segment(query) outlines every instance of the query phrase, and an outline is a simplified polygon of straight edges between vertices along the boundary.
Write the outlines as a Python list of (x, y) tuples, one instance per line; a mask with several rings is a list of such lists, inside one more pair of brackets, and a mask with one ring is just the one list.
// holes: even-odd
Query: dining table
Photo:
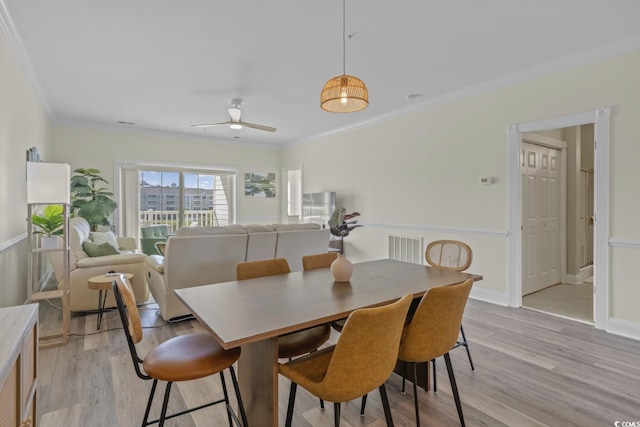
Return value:
[(287, 274), (213, 284), (175, 290), (177, 297), (186, 305), (193, 315), (215, 338), (224, 349), (241, 347), (241, 355), (238, 364), (238, 381), (250, 426), (278, 426), (278, 336), (345, 318), (353, 311), (361, 308), (385, 305), (393, 302), (406, 294), (412, 294), (414, 299), (418, 299), (431, 288), (461, 283), (468, 279), (481, 280), (483, 276), (388, 259), (353, 263), (353, 274), (348, 282), (335, 282), (330, 268), (293, 272)]

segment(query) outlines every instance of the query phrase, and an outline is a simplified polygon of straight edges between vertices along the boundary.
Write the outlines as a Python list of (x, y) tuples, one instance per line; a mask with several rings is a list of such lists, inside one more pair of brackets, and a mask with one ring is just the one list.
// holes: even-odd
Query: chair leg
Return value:
[(159, 420), (159, 424), (158, 422), (159, 427), (163, 427), (165, 421), (169, 398), (172, 384), (172, 382), (167, 382), (163, 402), (160, 419)]
[(436, 368), (436, 360), (434, 359), (432, 359), (431, 364), (432, 362), (432, 367), (433, 385), (433, 389), (434, 393), (437, 393), (437, 387)]
[(236, 397), (238, 404), (239, 410), (241, 417), (243, 426), (248, 427), (248, 423), (246, 414), (242, 399), (239, 388), (236, 375), (233, 366), (230, 366), (229, 369), (230, 371)]
[(340, 425), (340, 414), (341, 404), (339, 403), (334, 403), (334, 425), (335, 427), (339, 427)]
[(366, 394), (362, 396), (361, 407), (360, 416), (363, 417), (364, 417), (365, 408), (367, 399), (367, 394)]
[(456, 406), (460, 421), (462, 427), (465, 427), (465, 424), (462, 409), (461, 402), (459, 396), (454, 374), (449, 354), (447, 352), (444, 356), (451, 385), (452, 391), (456, 405)]
[(287, 412), (285, 424), (285, 427), (291, 427), (292, 423), (293, 410), (295, 401), (295, 397), (297, 388), (297, 384), (296, 383), (292, 381), (291, 383), (289, 399)]
[(384, 382), (379, 388), (380, 393), (386, 420), (387, 426), (388, 427), (392, 427), (394, 426), (387, 395), (386, 390)]
[(416, 424), (417, 427), (420, 427), (419, 412), (418, 398), (417, 377), (417, 367), (418, 363), (414, 361), (413, 365), (414, 379), (413, 385), (414, 401)]
[(472, 371), (475, 371), (474, 365), (472, 359), (469, 348), (468, 344), (464, 331), (462, 324), (460, 328), (463, 340), (464, 341), (462, 341), (467, 353), (470, 364)]
[(224, 400), (227, 412), (229, 424), (229, 427), (233, 427), (233, 423), (229, 398), (223, 371), (220, 371), (219, 373), (221, 381), (222, 391), (223, 389)]
[(320, 405), (321, 409), (324, 409), (325, 408), (324, 404), (324, 400), (322, 399), (320, 399)]
[(152, 385), (152, 386), (149, 397), (144, 416), (142, 424), (142, 427), (146, 427), (148, 424), (148, 419), (153, 399), (155, 393), (158, 380), (154, 379)]
[[(402, 394), (406, 394), (405, 388), (406, 376), (406, 366), (407, 362), (403, 361), (402, 362), (403, 365), (402, 370), (402, 387), (401, 392)], [(415, 377), (414, 380), (415, 382)]]

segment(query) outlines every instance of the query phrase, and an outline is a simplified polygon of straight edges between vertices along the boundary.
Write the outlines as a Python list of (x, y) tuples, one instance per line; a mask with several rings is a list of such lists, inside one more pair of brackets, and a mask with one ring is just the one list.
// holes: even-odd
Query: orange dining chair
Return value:
[(334, 402), (334, 425), (339, 427), (341, 403), (361, 397), (378, 388), (381, 395), (387, 426), (394, 426), (385, 387), (385, 383), (393, 371), (398, 355), (398, 347), (407, 313), (413, 296), (408, 294), (395, 302), (385, 306), (355, 310), (351, 313), (335, 346), (322, 349), (284, 364), (279, 364), (279, 373), (291, 381), (290, 393), (285, 426), (290, 427), (292, 422), (296, 391), (299, 384), (313, 395), (323, 400)]
[[(303, 330), (294, 332), (278, 337), (278, 358), (293, 358), (310, 352), (316, 350), (330, 338), (330, 325), (320, 325)], [(290, 273), (289, 264), (285, 258), (239, 263), (236, 268), (237, 276), (237, 280), (244, 280), (268, 276)]]
[(302, 258), (303, 270), (305, 271), (324, 268), (329, 268), (333, 262), (337, 259), (337, 252), (328, 252), (324, 253), (304, 256)]
[[(473, 257), (471, 248), (464, 242), (453, 240), (438, 240), (429, 243), (425, 252), (425, 257), (428, 264), (434, 267), (447, 270), (460, 271), (464, 271), (471, 265)], [(462, 324), (460, 325), (460, 333), (461, 337), (455, 343), (454, 348), (463, 346), (466, 350), (467, 354), (472, 371), (476, 371), (471, 356), (468, 342)], [(433, 376), (434, 392), (437, 392), (437, 386), (435, 368), (435, 361), (433, 361)]]
[[(113, 284), (113, 290), (136, 374), (140, 379), (153, 381), (142, 424), (143, 427), (157, 423), (162, 427), (165, 420), (220, 403), (225, 405), (230, 427), (234, 421), (239, 426), (248, 427), (247, 419), (233, 366), (240, 356), (241, 348), (224, 350), (209, 333), (196, 333), (176, 336), (156, 346), (142, 359), (137, 353), (136, 346), (143, 338), (143, 331), (133, 291), (124, 275), (117, 275)], [(173, 382), (199, 379), (219, 373), (224, 396), (222, 399), (170, 415), (166, 413)], [(151, 408), (158, 381), (167, 381), (160, 417), (156, 420), (148, 421)], [(242, 425), (231, 407), (223, 372), (226, 368), (230, 372), (242, 421)]]
[[(330, 268), (332, 263), (337, 259), (337, 252), (328, 252), (326, 253), (317, 254), (313, 255), (303, 256), (302, 260), (303, 266), (304, 271), (306, 271), (324, 268)], [(341, 332), (344, 325), (346, 319), (341, 319), (330, 323), (331, 327), (335, 329), (336, 331)]]
[(438, 357), (444, 356), (445, 361), (461, 426), (465, 425), (462, 409), (454, 374), (449, 355), (449, 351), (455, 348), (464, 311), (474, 279), (469, 279), (461, 284), (432, 288), (422, 298), (411, 321), (403, 330), (398, 357), (400, 361), (413, 364), (413, 370), (414, 378), (413, 385), (416, 425), (420, 427), (417, 388), (416, 381), (417, 375), (416, 364), (434, 360)]

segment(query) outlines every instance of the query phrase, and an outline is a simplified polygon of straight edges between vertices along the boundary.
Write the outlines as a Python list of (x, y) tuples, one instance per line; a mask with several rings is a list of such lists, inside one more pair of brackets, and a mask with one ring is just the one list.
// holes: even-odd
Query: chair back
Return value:
[(143, 337), (143, 331), (140, 319), (139, 312), (137, 308), (134, 294), (128, 281), (123, 274), (119, 274), (115, 278), (113, 285), (113, 290), (118, 309), (134, 366), (136, 373), (141, 378), (146, 379), (151, 378), (140, 370), (140, 366), (142, 359), (138, 356), (135, 345), (141, 341)]
[(326, 399), (335, 402), (345, 402), (362, 396), (381, 386), (390, 376), (396, 364), (400, 340), (405, 319), (413, 296), (408, 294), (393, 303), (382, 307), (366, 308), (353, 311), (348, 318), (336, 345), (325, 376), (318, 385), (318, 392), (331, 397)]
[(472, 259), (472, 249), (465, 243), (460, 241), (450, 240), (440, 240), (429, 243), (425, 253), (426, 260), (429, 265), (447, 270), (464, 271), (471, 265)]
[(302, 259), (303, 269), (304, 271), (330, 267), (334, 260), (337, 259), (337, 252), (326, 252), (324, 253), (312, 255), (303, 256)]
[(428, 361), (441, 356), (449, 352), (457, 342), (465, 306), (473, 283), (473, 279), (469, 279), (461, 284), (432, 288), (425, 294), (420, 302), (410, 323), (405, 328), (400, 346), (399, 359), (409, 362), (421, 362)]
[(286, 259), (280, 258), (275, 259), (271, 259), (259, 261), (245, 262), (237, 264), (236, 269), (236, 274), (237, 280), (245, 280), (259, 277), (263, 277), (290, 273), (289, 265)]

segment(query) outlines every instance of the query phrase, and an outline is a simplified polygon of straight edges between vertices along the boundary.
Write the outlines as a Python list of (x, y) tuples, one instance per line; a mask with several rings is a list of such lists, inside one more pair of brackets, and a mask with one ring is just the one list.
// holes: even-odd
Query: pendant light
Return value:
[(363, 109), (368, 106), (368, 91), (363, 81), (357, 77), (346, 74), (345, 67), (346, 50), (345, 9), (345, 0), (343, 2), (343, 74), (332, 78), (324, 85), (321, 94), (321, 108), (327, 112), (346, 113), (355, 112)]

